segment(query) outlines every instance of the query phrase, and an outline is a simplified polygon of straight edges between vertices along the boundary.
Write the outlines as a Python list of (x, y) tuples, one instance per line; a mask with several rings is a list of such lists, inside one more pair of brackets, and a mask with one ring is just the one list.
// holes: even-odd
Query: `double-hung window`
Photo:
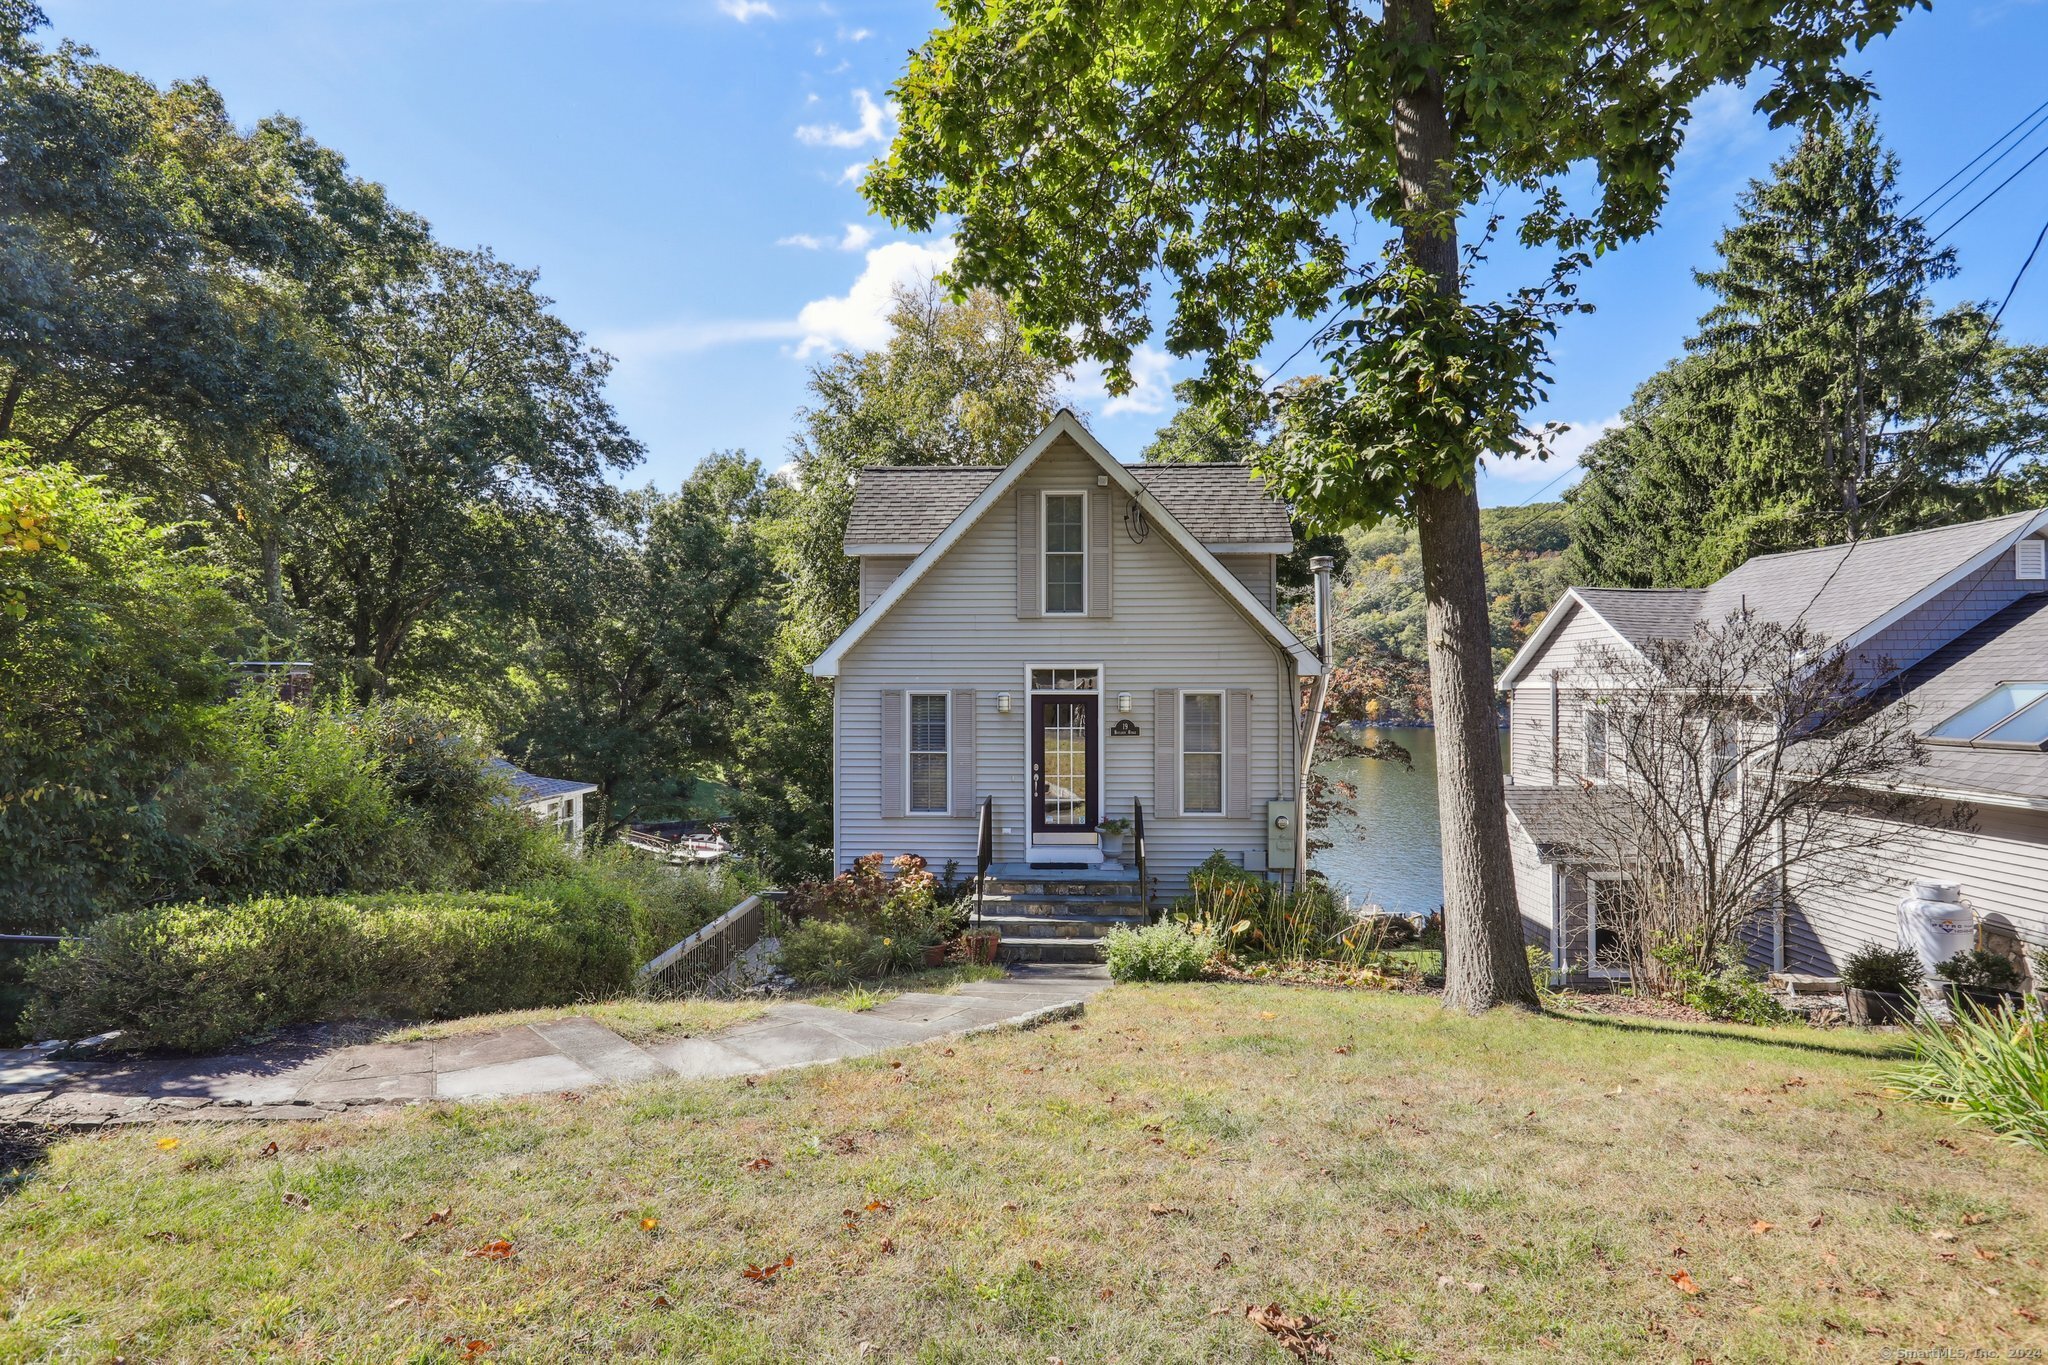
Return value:
[(1608, 713), (1595, 703), (1588, 702), (1583, 711), (1583, 773), (1588, 779), (1604, 780), (1609, 776), (1608, 753)]
[(908, 782), (909, 786), (908, 810), (913, 813), (942, 814), (949, 810), (949, 696), (945, 693), (912, 693), (908, 696), (909, 718)]
[(1086, 609), (1086, 555), (1085, 551), (1086, 493), (1047, 493), (1043, 495), (1043, 541), (1044, 613), (1048, 615), (1084, 614)]
[(1186, 692), (1181, 695), (1181, 764), (1182, 794), (1181, 809), (1183, 814), (1221, 814), (1224, 808), (1223, 776), (1224, 766), (1224, 718), (1223, 695), (1219, 692)]

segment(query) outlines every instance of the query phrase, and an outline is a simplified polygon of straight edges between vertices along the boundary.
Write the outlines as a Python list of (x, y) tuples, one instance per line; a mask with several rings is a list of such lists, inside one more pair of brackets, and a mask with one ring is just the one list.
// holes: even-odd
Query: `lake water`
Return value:
[[(1421, 914), (1435, 909), (1443, 903), (1435, 730), (1426, 728), (1395, 728), (1366, 734), (1398, 743), (1414, 757), (1412, 770), (1381, 760), (1351, 759), (1320, 764), (1323, 771), (1352, 780), (1358, 785), (1357, 819), (1334, 822), (1329, 832), (1333, 847), (1314, 856), (1311, 865), (1356, 902), (1371, 902), (1398, 914)], [(1502, 732), (1503, 760), (1505, 764), (1507, 736)]]

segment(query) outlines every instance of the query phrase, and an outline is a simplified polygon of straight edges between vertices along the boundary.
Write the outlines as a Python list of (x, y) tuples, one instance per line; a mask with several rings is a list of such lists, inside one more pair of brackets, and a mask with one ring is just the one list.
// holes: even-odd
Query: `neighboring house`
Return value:
[(532, 774), (501, 758), (493, 758), (488, 765), (491, 770), (507, 778), (514, 789), (513, 804), (545, 826), (553, 828), (571, 848), (580, 848), (585, 823), (586, 799), (599, 789), (593, 784)]
[(1315, 654), (1276, 616), (1276, 559), (1293, 551), (1288, 514), (1238, 465), (1121, 465), (1070, 413), (1063, 410), (1012, 464), (999, 467), (880, 467), (860, 473), (844, 546), (860, 562), (861, 614), (810, 666), (834, 687), (834, 846), (837, 871), (870, 851), (975, 867), (979, 807), (992, 801), (993, 857), (1021, 876), (1033, 868), (1118, 871), (1097, 830), (1103, 820), (1130, 821), (1142, 802), (1150, 873), (1164, 895), (1178, 894), (1190, 869), (1219, 849), (1244, 867), (1266, 871), (1291, 861), (1290, 803), (1296, 786), (1296, 721), (1301, 679), (1321, 671)]
[(1639, 650), (1652, 639), (1682, 637), (1745, 608), (1768, 620), (1803, 623), (1844, 649), (1858, 676), (1888, 705), (1913, 707), (1912, 729), (1926, 741), (1930, 761), (1912, 772), (1907, 787), (1938, 802), (1963, 803), (1975, 810), (1973, 833), (1903, 826), (1901, 843), (1914, 849), (1897, 868), (1866, 868), (1811, 889), (1757, 926), (1755, 958), (1779, 969), (1833, 975), (1847, 955), (1868, 942), (1897, 943), (1897, 903), (1915, 878), (1957, 882), (1990, 929), (2035, 944), (2048, 943), (2048, 543), (2048, 512), (2037, 511), (1839, 546), (1758, 557), (1704, 589), (1646, 590), (1572, 588), (1563, 595), (1509, 666), (1499, 684), (1510, 700), (1509, 824), (1518, 895), (1529, 941), (1600, 976), (1600, 907), (1620, 892), (1616, 870), (1574, 862), (1561, 808), (1610, 774), (1598, 663), (1606, 652)]

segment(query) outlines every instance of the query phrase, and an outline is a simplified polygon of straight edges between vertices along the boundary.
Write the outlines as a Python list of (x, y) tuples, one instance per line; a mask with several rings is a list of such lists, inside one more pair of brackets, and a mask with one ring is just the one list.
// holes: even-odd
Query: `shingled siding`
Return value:
[(1892, 857), (1893, 866), (1873, 866), (1862, 855), (1800, 894), (1787, 917), (1787, 966), (1792, 970), (1836, 975), (1845, 957), (1869, 941), (1895, 947), (1898, 940), (1898, 905), (1911, 881), (1926, 879), (1956, 882), (1981, 919), (1993, 917), (2033, 945), (2048, 944), (2048, 812), (1979, 806), (1973, 835), (1944, 833), (1919, 836), (1916, 848)]
[(2019, 580), (2015, 577), (2013, 552), (2008, 551), (1856, 648), (1855, 660), (1860, 676), (1874, 682), (1908, 667), (2023, 596), (2048, 591), (2048, 582)]
[(859, 606), (863, 611), (879, 598), (912, 561), (912, 556), (864, 556), (860, 562), (860, 593)]
[[(1103, 815), (1128, 818), (1133, 796), (1145, 801), (1151, 864), (1169, 897), (1182, 889), (1186, 872), (1217, 848), (1262, 866), (1265, 847), (1264, 803), (1290, 795), (1294, 663), (1156, 530), (1138, 544), (1123, 533), (1120, 492), (1096, 485), (1094, 463), (1071, 443), (1048, 450), (1017, 486), (1030, 490), (1085, 489), (1091, 498), (1114, 497), (1114, 618), (1017, 618), (1012, 610), (1017, 569), (1015, 520), (1010, 498), (1001, 499), (842, 659), (835, 687), (837, 739), (836, 854), (839, 869), (866, 852), (919, 853), (937, 866), (952, 858), (972, 868), (976, 824), (971, 816), (882, 816), (880, 698), (883, 690), (974, 690), (976, 701), (976, 795), (995, 798), (997, 859), (1018, 861), (1026, 852), (1027, 665), (1094, 665), (1102, 668)], [(1244, 818), (1178, 815), (1178, 792), (1154, 793), (1154, 729), (1176, 717), (1155, 715), (1154, 689), (1244, 689), (1251, 693), (1248, 813)], [(1123, 718), (1136, 723), (1138, 736), (1107, 736), (1107, 730)], [(1010, 715), (995, 710), (1000, 692), (1012, 694)], [(1132, 712), (1119, 715), (1115, 698), (1128, 691)]]

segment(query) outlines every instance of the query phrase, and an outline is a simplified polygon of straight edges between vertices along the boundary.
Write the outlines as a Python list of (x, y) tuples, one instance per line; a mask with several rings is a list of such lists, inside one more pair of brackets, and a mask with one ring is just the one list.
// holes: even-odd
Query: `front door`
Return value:
[(1037, 843), (1092, 843), (1099, 818), (1099, 796), (1094, 779), (1099, 697), (1087, 695), (1056, 694), (1031, 697), (1031, 754), (1032, 774), (1031, 831)]

